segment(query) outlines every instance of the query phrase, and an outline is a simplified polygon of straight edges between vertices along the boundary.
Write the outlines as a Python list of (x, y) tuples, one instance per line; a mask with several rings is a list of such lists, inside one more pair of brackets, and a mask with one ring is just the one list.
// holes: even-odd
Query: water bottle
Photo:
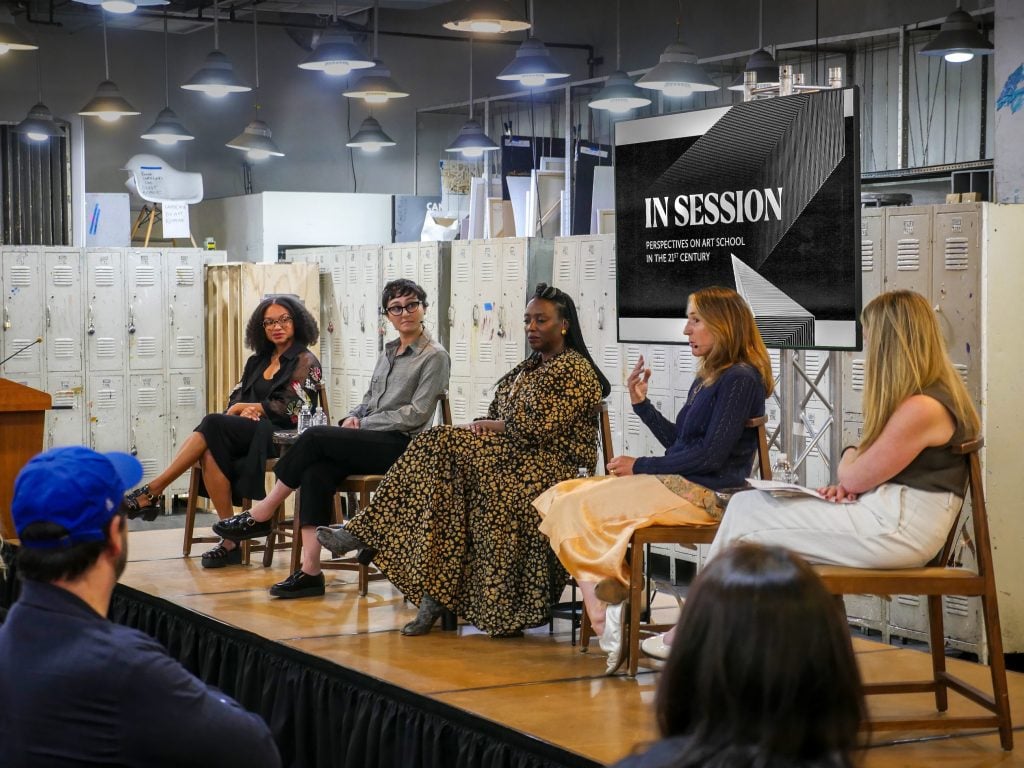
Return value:
[(308, 404), (304, 404), (301, 409), (298, 419), (297, 430), (300, 434), (311, 425), (312, 415)]
[(797, 483), (796, 473), (793, 470), (788, 457), (786, 453), (779, 453), (772, 471), (772, 476), (774, 480), (787, 483)]
[(327, 417), (322, 408), (318, 405), (313, 416), (312, 425), (315, 426), (327, 426)]

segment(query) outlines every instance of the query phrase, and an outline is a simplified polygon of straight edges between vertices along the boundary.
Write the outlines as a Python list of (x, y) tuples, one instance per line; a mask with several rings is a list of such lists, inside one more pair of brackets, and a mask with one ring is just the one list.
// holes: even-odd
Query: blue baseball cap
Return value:
[[(24, 466), (16, 478), (11, 513), (22, 546), (38, 548), (57, 548), (90, 541), (103, 541), (108, 523), (117, 513), (126, 490), (138, 483), (143, 474), (142, 466), (136, 458), (126, 453), (115, 452), (103, 454), (84, 447), (61, 447), (36, 455)], [(48, 522), (62, 527), (67, 532), (58, 538), (24, 540), (22, 533), (27, 526), (38, 522)]]

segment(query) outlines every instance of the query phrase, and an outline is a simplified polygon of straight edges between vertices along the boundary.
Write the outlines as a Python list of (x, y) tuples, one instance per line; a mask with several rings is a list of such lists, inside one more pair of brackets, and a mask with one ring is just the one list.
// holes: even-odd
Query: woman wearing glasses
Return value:
[[(125, 498), (129, 516), (153, 520), (159, 511), (159, 498), (169, 484), (200, 460), (207, 493), (221, 519), (231, 517), (233, 503), (240, 503), (241, 498), (259, 499), (265, 495), (265, 462), (273, 452), (272, 436), (274, 429), (293, 429), (304, 402), (315, 402), (322, 370), (319, 361), (307, 347), (318, 339), (318, 323), (297, 299), (286, 296), (276, 296), (262, 300), (246, 325), (245, 343), (254, 353), (246, 362), (241, 380), (229, 395), (228, 406), (224, 413), (207, 415), (186, 440), (169, 466), (149, 483), (129, 493)], [(223, 541), (202, 555), (202, 565), (208, 569), (241, 563), (241, 552), (234, 542)]]
[(334, 493), (347, 476), (354, 474), (384, 474), (403, 452), (412, 437), (428, 427), (439, 395), (447, 388), (450, 364), (446, 350), (428, 334), (423, 322), (427, 301), (425, 291), (413, 281), (402, 279), (389, 282), (382, 292), (381, 309), (397, 332), (399, 338), (385, 344), (362, 402), (334, 427), (315, 427), (305, 431), (275, 467), (277, 482), (265, 499), (244, 513), (213, 525), (215, 533), (232, 542), (268, 535), (274, 510), (297, 488), (301, 488), (299, 511), (303, 544), (301, 569), (270, 588), (270, 595), (281, 598), (298, 598), (324, 595), (325, 583), (320, 564), (320, 546), (316, 537), (316, 527), (330, 525)]

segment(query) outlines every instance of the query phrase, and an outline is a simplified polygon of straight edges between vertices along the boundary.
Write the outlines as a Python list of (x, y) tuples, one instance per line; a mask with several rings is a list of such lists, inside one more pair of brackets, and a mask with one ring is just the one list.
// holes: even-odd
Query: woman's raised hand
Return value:
[(505, 424), (504, 420), (491, 420), (484, 419), (474, 421), (465, 426), (475, 434), (480, 435), (490, 433), (500, 433), (504, 432)]
[(627, 386), (629, 391), (630, 399), (632, 404), (638, 404), (642, 402), (647, 398), (648, 388), (648, 382), (651, 376), (651, 370), (644, 367), (645, 361), (643, 355), (639, 356), (636, 364), (627, 379)]

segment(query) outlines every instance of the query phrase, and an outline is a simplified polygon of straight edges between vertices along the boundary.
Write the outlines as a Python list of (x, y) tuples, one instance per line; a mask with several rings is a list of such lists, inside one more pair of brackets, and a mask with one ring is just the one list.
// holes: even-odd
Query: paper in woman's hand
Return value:
[(832, 503), (850, 503), (854, 500), (846, 499), (838, 502), (825, 496), (813, 489), (793, 483), (771, 480), (763, 480), (750, 478), (746, 481), (752, 488), (766, 492), (777, 498), (800, 497), (804, 496), (815, 498)]

